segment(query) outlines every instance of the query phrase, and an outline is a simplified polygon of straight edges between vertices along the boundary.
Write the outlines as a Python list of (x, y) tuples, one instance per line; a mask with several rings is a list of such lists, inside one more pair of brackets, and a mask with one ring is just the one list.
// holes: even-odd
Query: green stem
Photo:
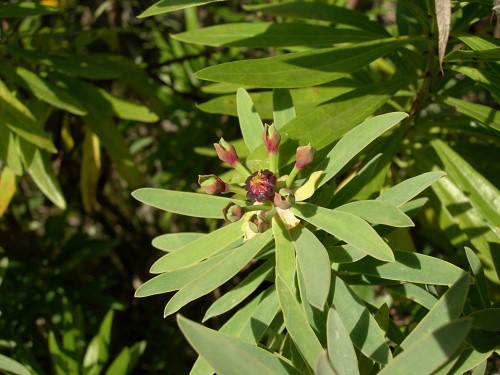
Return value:
[(269, 210), (273, 207), (272, 206), (263, 204), (264, 205), (254, 205), (246, 206), (245, 209), (246, 212), (258, 211), (265, 210)]
[(290, 188), (294, 180), (298, 174), (299, 170), (298, 170), (295, 165), (288, 177), (286, 181), (286, 187), (289, 188)]
[(280, 177), (278, 175), (278, 160), (277, 153), (270, 153), (268, 154), (269, 160), (270, 170), (276, 177)]
[(247, 192), (246, 191), (246, 190), (242, 188), (237, 186), (231, 185), (228, 184), (228, 192), (230, 192), (241, 195), (245, 196)]
[(245, 178), (249, 177), (251, 174), (248, 170), (241, 162), (237, 162), (234, 166), (235, 169)]

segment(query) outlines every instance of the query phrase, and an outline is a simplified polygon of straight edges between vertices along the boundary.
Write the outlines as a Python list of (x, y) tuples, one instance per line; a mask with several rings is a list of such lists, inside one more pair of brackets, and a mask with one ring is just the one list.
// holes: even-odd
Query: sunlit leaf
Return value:
[(414, 225), (411, 219), (395, 206), (387, 202), (372, 200), (368, 200), (364, 201), (357, 201), (345, 204), (336, 208), (338, 210), (356, 215), (373, 224), (382, 224), (397, 227), (405, 227), (414, 226)]
[(225, 0), (204, 0), (200, 1), (184, 0), (163, 0), (158, 2), (151, 6), (138, 16), (138, 18), (143, 18), (174, 11), (196, 6), (199, 6), (216, 2), (223, 1)]
[(246, 90), (242, 88), (237, 90), (237, 108), (240, 127), (244, 140), (250, 152), (254, 151), (258, 147), (262, 144), (263, 125), (259, 115), (256, 110), (251, 98)]
[(0, 369), (16, 375), (29, 375), (31, 374), (29, 370), (24, 366), (20, 363), (15, 360), (0, 354)]
[(329, 310), (327, 324), (328, 350), (328, 356), (338, 375), (357, 375), (359, 374), (357, 357), (350, 336), (343, 323), (341, 318), (335, 309), (333, 307)]

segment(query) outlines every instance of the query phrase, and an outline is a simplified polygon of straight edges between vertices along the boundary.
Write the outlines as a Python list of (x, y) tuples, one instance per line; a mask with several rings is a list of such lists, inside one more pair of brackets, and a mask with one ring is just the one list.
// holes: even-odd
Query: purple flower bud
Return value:
[(215, 148), (217, 153), (220, 160), (227, 163), (233, 167), (239, 162), (239, 159), (235, 150), (234, 146), (227, 142), (222, 138), (221, 139), (218, 144), (216, 142), (214, 145)]
[(222, 212), (225, 220), (229, 221), (230, 222), (235, 222), (239, 220), (240, 220), (244, 213), (244, 212), (243, 208), (231, 202), (232, 203), (228, 203), (223, 209)]
[(296, 160), (295, 167), (299, 170), (303, 169), (306, 166), (311, 163), (314, 158), (316, 151), (315, 149), (308, 144), (307, 146), (302, 146), (297, 148), (296, 155)]
[(270, 127), (269, 125), (265, 124), (262, 138), (265, 145), (269, 154), (270, 153), (276, 154), (278, 151), (278, 147), (280, 143), (281, 138), (280, 135), (276, 129), (275, 125), (273, 123)]
[(266, 169), (257, 171), (248, 177), (245, 183), (245, 189), (247, 192), (247, 197), (250, 201), (255, 202), (262, 202), (268, 200), (273, 200), (274, 196), (274, 188), (278, 179), (274, 176), (272, 172)]
[(198, 182), (204, 191), (208, 194), (213, 195), (213, 194), (226, 193), (228, 190), (228, 185), (217, 176), (213, 174), (208, 175), (199, 175)]

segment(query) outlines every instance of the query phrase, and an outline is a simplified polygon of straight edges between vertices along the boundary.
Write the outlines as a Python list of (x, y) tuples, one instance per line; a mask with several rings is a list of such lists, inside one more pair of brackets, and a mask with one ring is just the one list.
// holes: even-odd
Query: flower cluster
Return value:
[(292, 213), (290, 209), (294, 202), (305, 200), (313, 194), (318, 175), (316, 171), (311, 175), (308, 181), (298, 186), (295, 180), (299, 172), (306, 166), (311, 163), (315, 155), (315, 149), (310, 145), (297, 147), (295, 164), (290, 174), (279, 177), (278, 155), (281, 136), (274, 125), (265, 125), (262, 137), (263, 143), (266, 148), (269, 162), (269, 169), (263, 169), (250, 172), (240, 161), (234, 146), (223, 139), (214, 145), (219, 159), (237, 170), (245, 180), (244, 184), (233, 184), (225, 182), (219, 177), (212, 174), (199, 176), (199, 183), (202, 189), (208, 194), (234, 193), (238, 197), (244, 197), (253, 204), (242, 207), (234, 203), (229, 203), (223, 210), (223, 216), (227, 221), (235, 222), (243, 218), (243, 230), (247, 239), (258, 233), (262, 233), (269, 228), (272, 217), (277, 213), (288, 227), (294, 227), (300, 222)]

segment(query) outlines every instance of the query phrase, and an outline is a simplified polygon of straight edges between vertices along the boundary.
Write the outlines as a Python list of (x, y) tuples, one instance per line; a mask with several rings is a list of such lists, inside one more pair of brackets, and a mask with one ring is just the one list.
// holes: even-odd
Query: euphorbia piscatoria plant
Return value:
[[(314, 144), (300, 145), (300, 139), (288, 138), (286, 122), (269, 126), (240, 117), (243, 139), (254, 157), (241, 160), (232, 144), (223, 139), (214, 145), (218, 157), (234, 169), (220, 176), (212, 174), (198, 176), (202, 194), (145, 188), (132, 193), (140, 201), (174, 213), (199, 217), (224, 219), (227, 223), (211, 233), (173, 233), (160, 236), (153, 241), (153, 246), (168, 252), (152, 266), (151, 272), (159, 275), (142, 285), (135, 294), (139, 297), (178, 291), (166, 305), (165, 316), (172, 314), (190, 302), (211, 292), (229, 281), (251, 263), (252, 271), (235, 287), (212, 304), (205, 314), (205, 320), (241, 306), (217, 333), (179, 317), (179, 324), (193, 346), (202, 354), (193, 368), (193, 374), (212, 373), (212, 367), (223, 373), (214, 350), (228, 345), (249, 355), (263, 356), (288, 373), (308, 373), (320, 365), (336, 366), (328, 337), (335, 321), (341, 323), (352, 354), (357, 351), (378, 366), (390, 368), (394, 350), (428, 334), (422, 329), (403, 338), (391, 319), (383, 332), (380, 328), (380, 310), (374, 317), (373, 307), (355, 293), (356, 284), (380, 284), (430, 308), (429, 298), (437, 299), (419, 285), (454, 285), (442, 298), (458, 288), (464, 293), (470, 285), (464, 270), (439, 259), (390, 247), (385, 237), (397, 228), (413, 226), (412, 218), (426, 202), (426, 198), (412, 199), (445, 174), (439, 171), (431, 171), (407, 180), (388, 189), (374, 199), (356, 199), (357, 195), (367, 183), (380, 154), (359, 168), (364, 149), (378, 137), (395, 129), (408, 116), (404, 113), (396, 112), (370, 118), (348, 132), (328, 152), (316, 150)], [(269, 352), (247, 344), (260, 342), (264, 339), (275, 355), (268, 359)], [(454, 328), (462, 343), (469, 328), (468, 322)], [(244, 114), (252, 102), (237, 100)], [(291, 344), (300, 354), (300, 360), (292, 357)], [(329, 358), (321, 353), (328, 347)], [(435, 314), (440, 314), (437, 301)], [(239, 90), (240, 98), (247, 92)], [(338, 187), (333, 180), (337, 176)]]

